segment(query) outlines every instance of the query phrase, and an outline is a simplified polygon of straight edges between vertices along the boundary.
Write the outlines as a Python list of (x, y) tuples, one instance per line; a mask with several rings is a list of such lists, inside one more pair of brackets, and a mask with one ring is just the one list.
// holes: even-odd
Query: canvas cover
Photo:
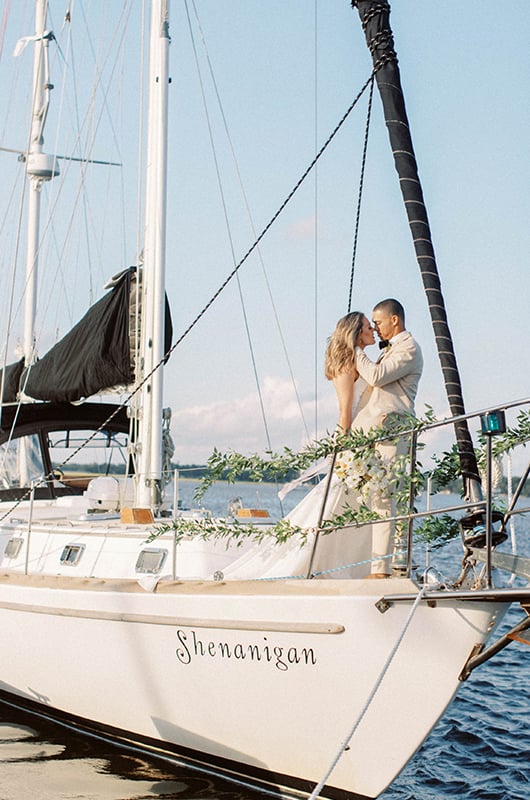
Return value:
[[(129, 311), (131, 284), (136, 272), (134, 267), (124, 272), (110, 291), (94, 304), (72, 330), (38, 361), (23, 372), (20, 387), (25, 395), (35, 399), (55, 402), (74, 402), (117, 386), (133, 384), (135, 376), (130, 354), (129, 331)], [(166, 298), (166, 353), (171, 345), (172, 328), (168, 303)]]
[(12, 364), (6, 366), (5, 369), (0, 369), (0, 383), (2, 403), (16, 403), (18, 394), (20, 381), (24, 368), (24, 359)]

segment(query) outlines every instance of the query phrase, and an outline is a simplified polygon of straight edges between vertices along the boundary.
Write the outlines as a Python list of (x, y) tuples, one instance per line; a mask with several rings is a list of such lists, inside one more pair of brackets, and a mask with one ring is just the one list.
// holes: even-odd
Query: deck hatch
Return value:
[(159, 574), (167, 556), (167, 550), (160, 548), (146, 548), (140, 552), (135, 567), (135, 571), (138, 573), (144, 573)]

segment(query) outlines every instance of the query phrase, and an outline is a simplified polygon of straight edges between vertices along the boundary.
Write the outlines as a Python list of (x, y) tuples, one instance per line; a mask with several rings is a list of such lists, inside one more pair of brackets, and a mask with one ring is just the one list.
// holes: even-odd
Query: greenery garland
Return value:
[(298, 452), (286, 446), (280, 454), (265, 450), (265, 455), (254, 454), (246, 455), (231, 451), (223, 453), (215, 448), (207, 463), (207, 469), (195, 493), (195, 499), (200, 501), (206, 492), (216, 481), (223, 480), (232, 483), (243, 474), (248, 474), (251, 481), (282, 480), (292, 471), (302, 472), (315, 463), (336, 453), (347, 451), (355, 452), (358, 458), (367, 460), (372, 454), (377, 443), (395, 443), (400, 435), (415, 430), (419, 430), (434, 421), (433, 411), (429, 408), (426, 417), (422, 420), (410, 415), (389, 415), (384, 427), (366, 432), (355, 430), (345, 432), (337, 431), (307, 445)]
[[(278, 454), (268, 450), (264, 457), (257, 454), (245, 455), (232, 451), (223, 454), (215, 448), (207, 463), (207, 470), (195, 493), (195, 499), (199, 501), (216, 481), (223, 480), (232, 483), (244, 473), (253, 481), (282, 480), (292, 470), (302, 472), (319, 460), (338, 454), (336, 472), (351, 488), (359, 493), (359, 508), (347, 508), (333, 518), (322, 520), (320, 533), (325, 535), (342, 528), (352, 526), (358, 527), (381, 518), (369, 508), (370, 489), (381, 489), (374, 475), (380, 474), (376, 447), (378, 443), (396, 443), (399, 436), (411, 435), (436, 422), (433, 410), (428, 407), (424, 418), (390, 415), (383, 428), (363, 431), (336, 432), (308, 445), (298, 452), (286, 447)], [(232, 519), (225, 520), (216, 518), (188, 519), (179, 517), (163, 525), (157, 525), (149, 537), (150, 542), (164, 533), (173, 532), (177, 543), (190, 536), (204, 540), (222, 541), (238, 546), (249, 539), (258, 545), (268, 540), (280, 544), (295, 537), (302, 547), (312, 531), (293, 524), (288, 519), (281, 519), (273, 525), (257, 525)], [(460, 477), (460, 464), (457, 447), (453, 446), (440, 457), (433, 455), (434, 468), (423, 472), (417, 460), (414, 469), (410, 470), (410, 456), (396, 458), (384, 466), (387, 471), (386, 488), (392, 491), (398, 515), (407, 515), (411, 496), (417, 497), (430, 479), (433, 492), (441, 490)], [(438, 548), (459, 534), (460, 528), (457, 520), (447, 514), (426, 516), (414, 529), (414, 536)], [(530, 411), (522, 411), (515, 426), (495, 438), (492, 453), (497, 457), (519, 445), (525, 445), (530, 439)], [(483, 469), (486, 458), (486, 440), (483, 435), (479, 440), (481, 446), (476, 449), (477, 462)], [(340, 460), (344, 453), (351, 453), (356, 463), (355, 473), (350, 473)], [(396, 539), (405, 537), (408, 527), (407, 519), (396, 522)], [(417, 443), (417, 452), (425, 446)], [(352, 483), (351, 474), (357, 477)]]

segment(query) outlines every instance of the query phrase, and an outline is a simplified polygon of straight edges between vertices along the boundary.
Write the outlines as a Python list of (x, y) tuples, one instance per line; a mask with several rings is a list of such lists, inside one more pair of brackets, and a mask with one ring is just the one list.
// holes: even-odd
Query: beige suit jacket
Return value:
[(355, 416), (352, 423), (352, 428), (358, 428), (365, 431), (382, 425), (386, 416), (390, 413), (414, 413), (414, 403), (423, 367), (423, 359), (420, 347), (408, 331), (403, 331), (395, 336), (377, 362), (371, 361), (361, 348), (356, 347), (356, 369), (367, 384), (367, 388), (361, 397)]

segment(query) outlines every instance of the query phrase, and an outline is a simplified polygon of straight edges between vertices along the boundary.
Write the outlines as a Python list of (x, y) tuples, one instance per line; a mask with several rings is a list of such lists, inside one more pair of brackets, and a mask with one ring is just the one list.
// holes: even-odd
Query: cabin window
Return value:
[(79, 563), (85, 549), (85, 545), (68, 545), (64, 547), (60, 557), (60, 564), (68, 566), (73, 566)]
[(127, 457), (127, 436), (122, 433), (98, 432), (94, 435), (94, 430), (66, 430), (49, 432), (48, 437), (48, 444), (52, 469), (54, 473), (56, 485), (61, 484), (75, 490), (85, 490), (90, 480), (97, 477), (108, 476), (120, 477), (126, 475)]
[(145, 573), (158, 574), (162, 567), (167, 556), (167, 549), (149, 548), (145, 548), (139, 555), (136, 563), (135, 570), (138, 573)]
[(20, 538), (11, 538), (7, 543), (5, 547), (4, 553), (7, 558), (16, 558), (20, 552), (24, 539)]
[(34, 434), (6, 442), (0, 446), (0, 489), (9, 489), (21, 487), (28, 487), (44, 475), (45, 471), (42, 459), (39, 438)]

